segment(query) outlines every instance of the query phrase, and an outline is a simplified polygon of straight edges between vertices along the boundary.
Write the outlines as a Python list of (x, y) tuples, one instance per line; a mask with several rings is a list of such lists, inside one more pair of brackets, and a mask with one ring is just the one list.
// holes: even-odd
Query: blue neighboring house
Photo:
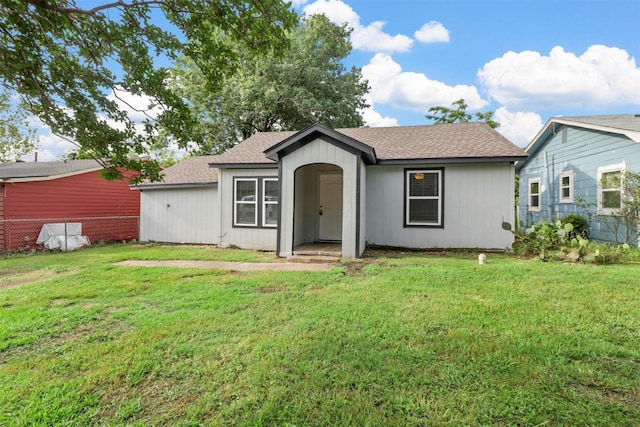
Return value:
[[(565, 216), (575, 213), (586, 215), (584, 205), (588, 205), (589, 212), (613, 216), (624, 204), (621, 179), (625, 171), (640, 173), (640, 114), (611, 115), (571, 117), (556, 117), (549, 119), (525, 150), (530, 155), (527, 159), (516, 163), (515, 170), (520, 176), (518, 218), (528, 224)], [(591, 238), (601, 241), (615, 243), (616, 239), (609, 225), (593, 219), (590, 223)], [(620, 229), (617, 241), (621, 241), (624, 230)]]

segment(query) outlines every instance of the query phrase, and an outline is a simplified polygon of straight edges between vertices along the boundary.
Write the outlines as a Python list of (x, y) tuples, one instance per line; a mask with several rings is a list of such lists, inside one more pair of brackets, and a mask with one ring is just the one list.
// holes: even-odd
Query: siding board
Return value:
[[(563, 217), (576, 213), (587, 215), (586, 211), (577, 203), (580, 198), (584, 204), (595, 206), (597, 202), (597, 168), (605, 166), (626, 163), (627, 169), (633, 172), (640, 172), (640, 145), (624, 136), (582, 128), (568, 127), (566, 143), (562, 142), (561, 132), (551, 136), (538, 151), (531, 157), (520, 171), (520, 202), (518, 208), (518, 217), (527, 224)], [(539, 176), (545, 184), (541, 196), (541, 212), (530, 212), (528, 205), (528, 180)], [(574, 171), (574, 203), (559, 203), (559, 184), (560, 172)], [(612, 242), (613, 238), (604, 225), (596, 221), (591, 222), (591, 236), (598, 240)], [(546, 153), (548, 168), (543, 159)], [(591, 213), (596, 208), (590, 208)]]
[[(376, 245), (421, 248), (469, 248), (502, 249), (509, 247), (512, 241), (512, 235), (501, 228), (502, 220), (513, 220), (513, 165), (508, 163), (499, 164), (486, 164), (444, 165), (444, 228), (404, 227), (404, 168), (400, 166), (368, 166), (367, 171), (367, 242)], [(424, 168), (438, 167), (435, 165), (429, 165)]]
[(118, 220), (106, 217), (138, 217), (140, 213), (139, 192), (130, 190), (128, 181), (108, 181), (102, 178), (98, 171), (93, 171), (51, 180), (4, 183), (3, 198), (3, 219), (19, 220), (34, 219), (28, 223), (13, 224), (11, 229), (5, 223), (4, 242), (3, 249), (14, 249), (25, 246), (25, 242), (35, 242), (43, 223), (68, 219), (72, 221), (76, 218), (83, 218), (83, 234), (88, 236), (91, 241), (134, 239), (138, 239), (138, 219), (134, 218)]
[(215, 186), (200, 188), (161, 189), (153, 190), (145, 190), (141, 192), (140, 240), (145, 242), (149, 241), (173, 243), (213, 244), (219, 244), (219, 211), (217, 190)]
[[(240, 248), (270, 251), (275, 251), (277, 244), (277, 228), (239, 227), (233, 227), (233, 203), (234, 199), (233, 190), (233, 181), (234, 177), (277, 177), (277, 169), (220, 169), (218, 188), (220, 200), (219, 204), (220, 208), (220, 216), (219, 220), (220, 224), (219, 230), (222, 230), (220, 240), (220, 247), (226, 247), (235, 246)], [(292, 191), (288, 190), (283, 189), (283, 191)]]

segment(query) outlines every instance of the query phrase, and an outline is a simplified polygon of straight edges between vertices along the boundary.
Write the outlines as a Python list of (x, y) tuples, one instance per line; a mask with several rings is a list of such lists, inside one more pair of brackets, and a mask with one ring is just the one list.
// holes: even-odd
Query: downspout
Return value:
[(549, 198), (548, 197), (549, 202), (547, 206), (547, 211), (549, 218), (551, 218), (553, 202), (553, 191), (550, 184), (550, 173), (547, 153), (545, 150), (544, 154), (545, 174), (545, 185), (548, 190)]

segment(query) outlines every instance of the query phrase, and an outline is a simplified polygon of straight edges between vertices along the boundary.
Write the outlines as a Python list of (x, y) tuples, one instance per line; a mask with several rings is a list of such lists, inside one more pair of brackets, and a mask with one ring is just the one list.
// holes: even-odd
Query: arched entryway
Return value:
[(296, 253), (341, 255), (342, 251), (342, 243), (344, 204), (343, 186), (344, 180), (342, 168), (331, 164), (318, 163), (303, 166), (296, 169), (294, 177), (295, 181), (293, 251)]

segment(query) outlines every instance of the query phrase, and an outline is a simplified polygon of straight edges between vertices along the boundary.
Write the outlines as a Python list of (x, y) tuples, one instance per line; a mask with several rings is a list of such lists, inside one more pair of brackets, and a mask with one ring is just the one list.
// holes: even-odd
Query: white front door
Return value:
[(318, 241), (338, 241), (342, 240), (342, 216), (343, 194), (343, 178), (341, 173), (321, 173), (318, 178), (319, 188), (318, 224)]

